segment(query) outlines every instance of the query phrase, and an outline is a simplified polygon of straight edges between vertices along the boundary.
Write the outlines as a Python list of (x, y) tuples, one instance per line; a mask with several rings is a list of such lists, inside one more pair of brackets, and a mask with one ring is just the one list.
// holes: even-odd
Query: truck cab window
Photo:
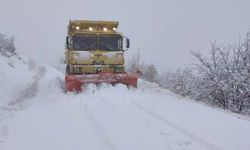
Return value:
[(73, 50), (86, 50), (84, 51), (92, 50), (96, 50), (97, 48), (97, 39), (96, 35), (75, 35), (75, 37), (74, 35), (72, 39), (73, 41)]
[(117, 51), (122, 49), (122, 39), (121, 35), (113, 34), (114, 35), (108, 34), (102, 34), (98, 36), (98, 48), (99, 50), (112, 51)]

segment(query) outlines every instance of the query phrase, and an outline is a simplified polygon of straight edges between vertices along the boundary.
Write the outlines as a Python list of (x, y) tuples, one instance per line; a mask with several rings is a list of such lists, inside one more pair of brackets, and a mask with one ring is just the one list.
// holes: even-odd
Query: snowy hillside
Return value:
[(32, 84), (33, 76), (32, 68), (29, 68), (25, 61), (17, 56), (8, 57), (0, 55), (0, 68), (1, 66), (0, 72), (1, 76), (0, 81), (1, 88), (0, 93), (1, 100), (0, 103), (0, 107), (8, 103), (14, 102), (14, 101), (19, 99), (22, 94), (23, 90), (25, 89)]
[(38, 65), (34, 62), (30, 61), (25, 61), (14, 56), (9, 58), (0, 55), (0, 72), (2, 77), (0, 79), (1, 88), (0, 93), (0, 149), (3, 150), (69, 150), (75, 149), (102, 150), (237, 150), (248, 150), (250, 147), (250, 122), (229, 113), (217, 110), (179, 97), (167, 90), (162, 89), (155, 84), (140, 80), (139, 89), (128, 89), (123, 85), (118, 85), (114, 87), (104, 84), (100, 86), (88, 85), (87, 90), (79, 94), (73, 93), (64, 94), (62, 86), (63, 86), (64, 74), (60, 71), (50, 66)]

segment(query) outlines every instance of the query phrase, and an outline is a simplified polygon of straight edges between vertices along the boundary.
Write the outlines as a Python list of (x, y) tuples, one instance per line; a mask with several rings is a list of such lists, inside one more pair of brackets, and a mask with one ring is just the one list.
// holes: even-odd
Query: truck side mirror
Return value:
[(130, 42), (129, 38), (125, 37), (123, 39), (123, 44), (124, 42), (123, 47), (124, 50), (128, 50), (129, 47), (130, 49)]
[(130, 41), (127, 37), (126, 39), (126, 47), (127, 49), (130, 48)]
[(67, 35), (66, 40), (66, 48), (69, 49), (70, 49), (69, 42), (69, 37)]

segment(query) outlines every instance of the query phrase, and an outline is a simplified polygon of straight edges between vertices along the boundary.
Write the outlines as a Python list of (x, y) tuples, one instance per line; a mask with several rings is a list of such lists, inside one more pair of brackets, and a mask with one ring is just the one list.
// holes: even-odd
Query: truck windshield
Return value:
[(97, 36), (95, 35), (76, 35), (72, 37), (73, 43), (73, 49), (76, 50), (96, 50), (97, 48)]
[(100, 50), (111, 51), (115, 51), (122, 50), (122, 39), (121, 35), (113, 34), (114, 35), (108, 34), (100, 34), (98, 37), (98, 49)]

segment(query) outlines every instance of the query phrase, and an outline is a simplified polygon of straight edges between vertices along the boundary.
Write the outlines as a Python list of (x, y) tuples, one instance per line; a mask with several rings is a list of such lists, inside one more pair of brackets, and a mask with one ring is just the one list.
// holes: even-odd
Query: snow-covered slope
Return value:
[[(19, 86), (23, 94), (21, 103), (28, 104), (17, 111), (10, 106), (6, 109), (0, 110), (0, 143), (0, 149), (3, 150), (67, 150), (77, 149), (100, 150), (220, 150), (236, 150), (234, 149), (247, 150), (250, 148), (250, 122), (239, 118), (232, 114), (214, 109), (179, 97), (167, 90), (161, 88), (157, 85), (141, 80), (138, 89), (128, 89), (123, 85), (118, 85), (114, 87), (104, 84), (100, 86), (88, 85), (85, 92), (79, 93), (64, 93), (62, 88), (63, 84), (64, 74), (55, 68), (47, 66), (34, 67), (28, 70), (26, 65), (22, 65), (25, 69), (13, 68), (14, 73), (19, 72), (20, 78), (15, 75), (6, 78), (13, 79), (10, 87), (7, 80), (1, 80), (1, 84), (7, 87), (6, 89), (1, 89), (1, 101), (4, 93), (10, 93), (3, 100), (7, 102), (16, 99), (9, 91), (13, 90)], [(7, 76), (11, 69), (7, 67), (4, 71), (1, 67), (0, 72), (4, 72)], [(6, 61), (1, 61), (1, 65), (7, 66)], [(11, 110), (12, 116), (5, 115)], [(18, 78), (15, 82), (14, 77)]]
[(9, 103), (13, 102), (13, 100), (17, 100), (20, 96), (23, 90), (32, 84), (33, 73), (29, 68), (25, 61), (19, 57), (15, 55), (11, 57), (8, 57), (0, 55), (0, 83), (1, 87), (0, 94), (1, 101), (0, 102), (0, 107)]

